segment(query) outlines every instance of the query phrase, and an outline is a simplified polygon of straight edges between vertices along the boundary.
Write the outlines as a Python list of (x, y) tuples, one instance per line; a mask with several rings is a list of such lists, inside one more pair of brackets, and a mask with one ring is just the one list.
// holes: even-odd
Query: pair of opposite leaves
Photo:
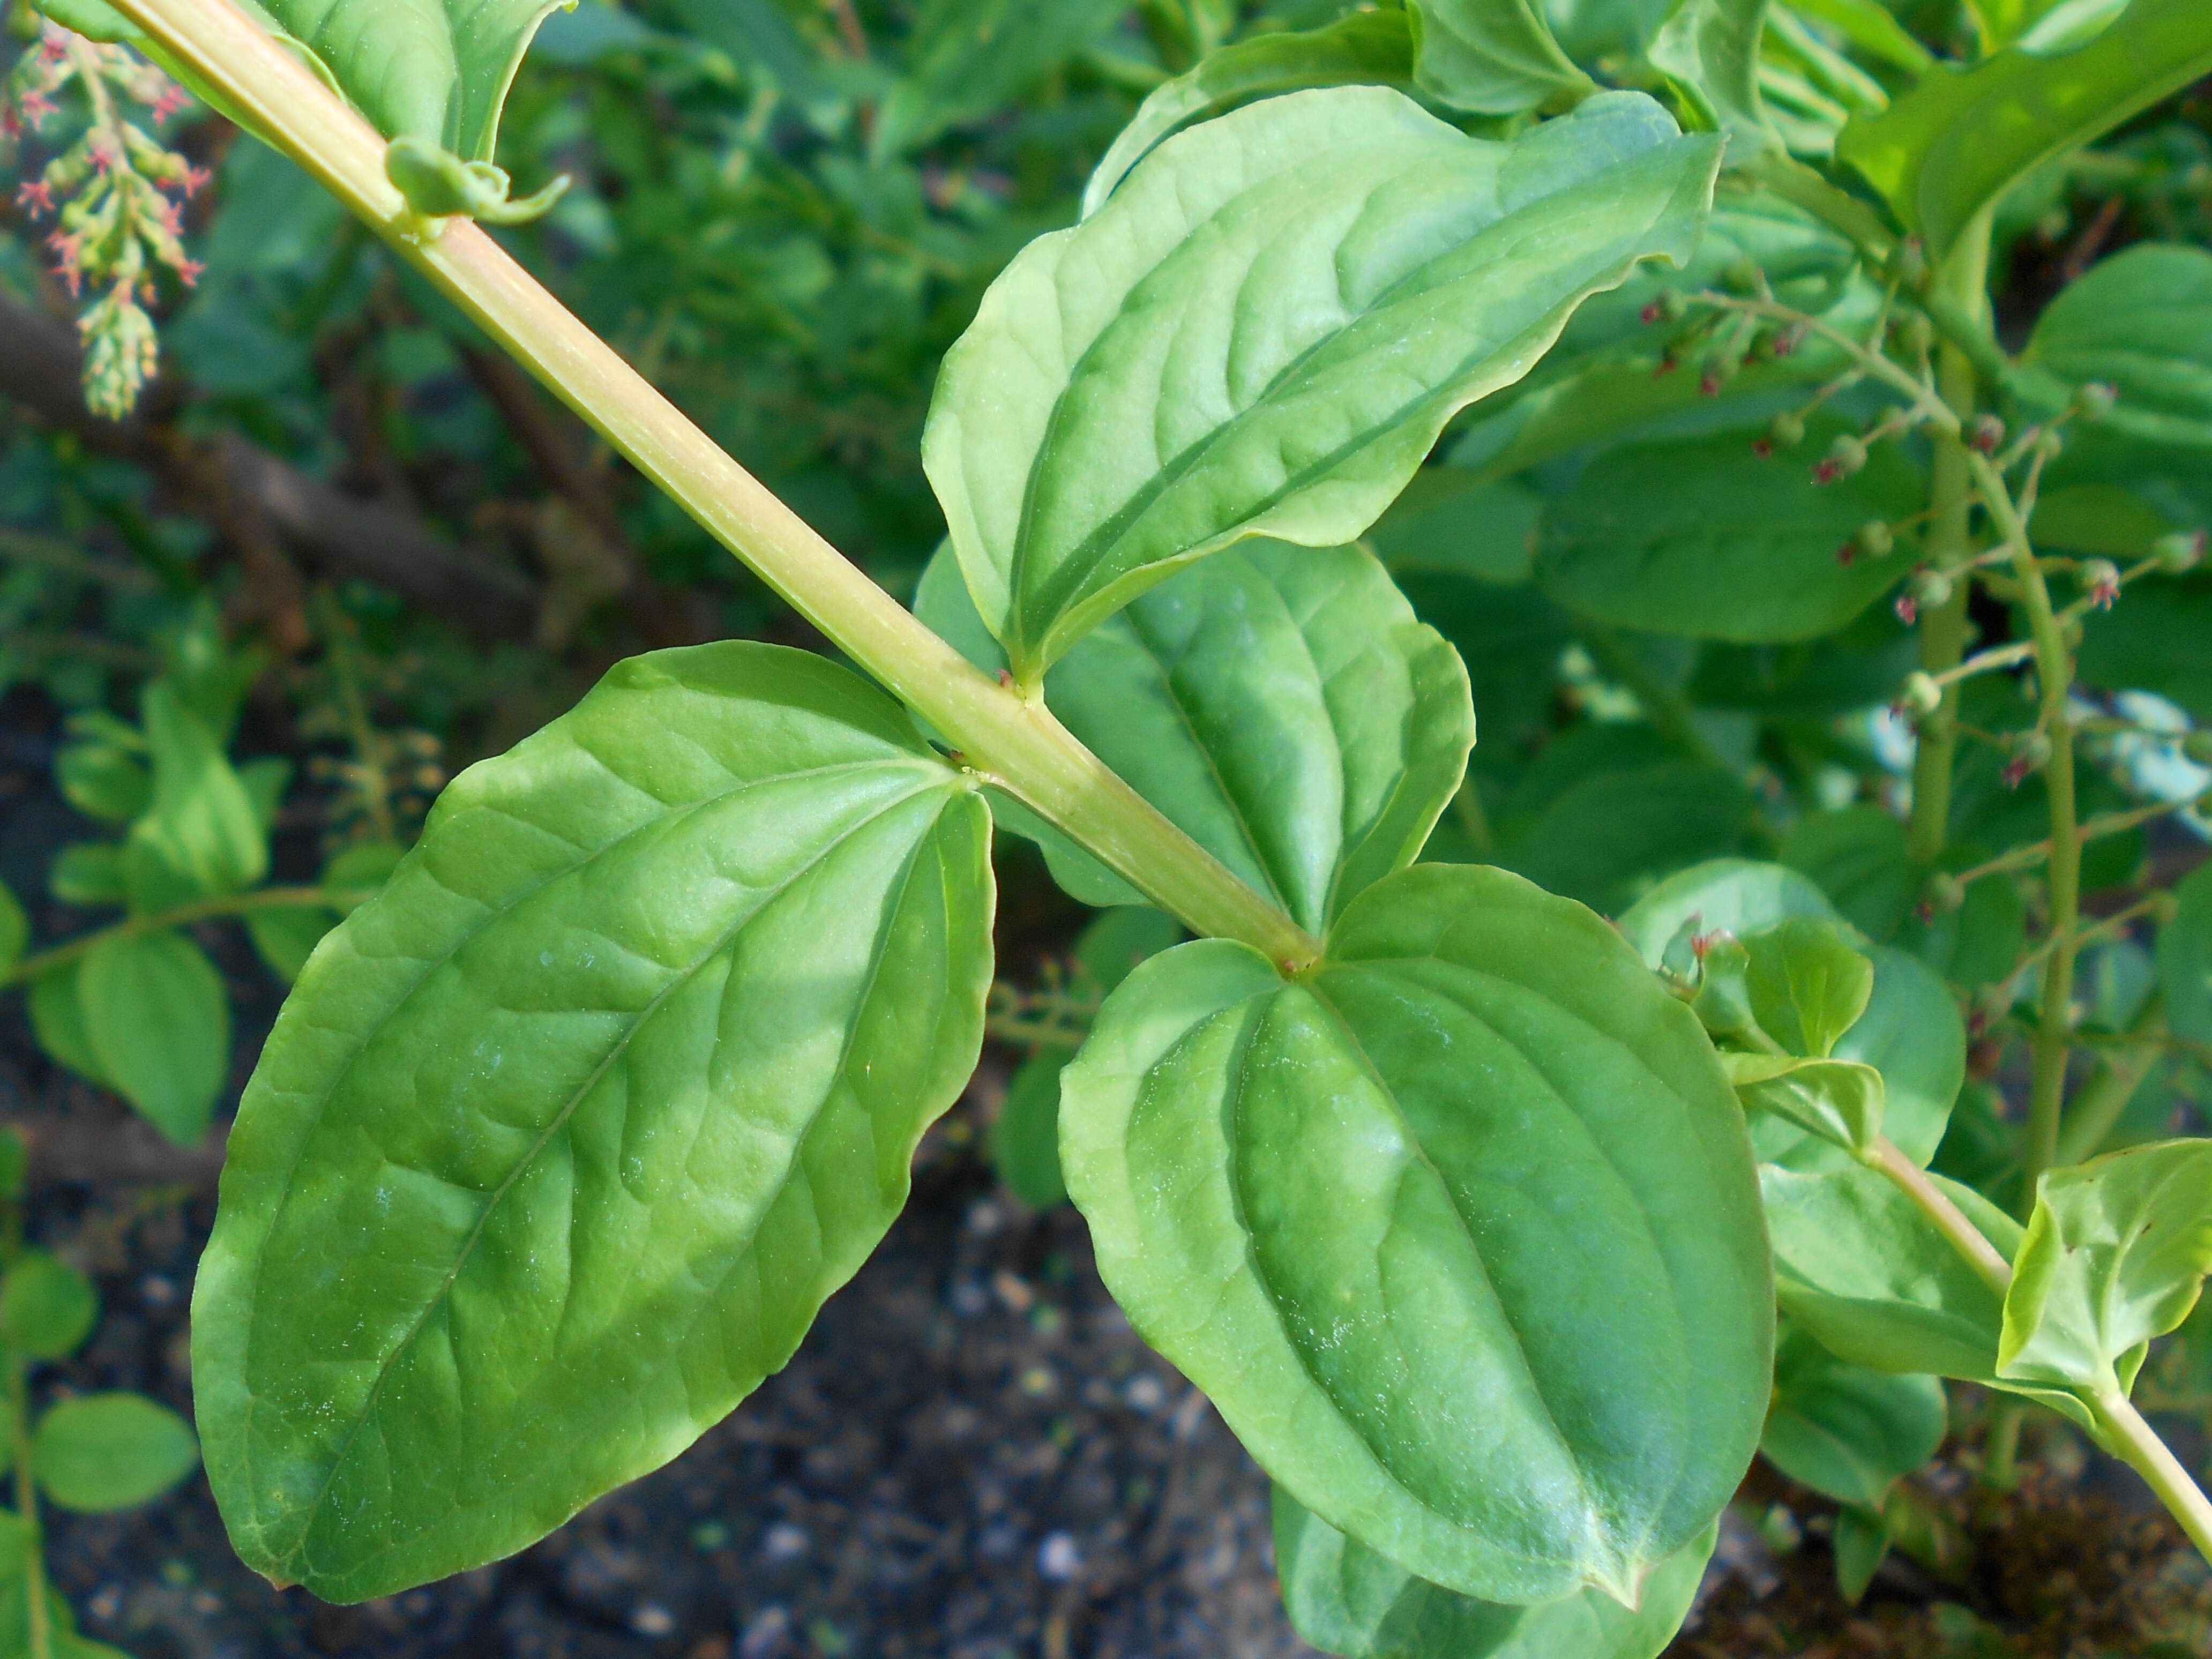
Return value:
[[(857, 1267), (903, 1200), (912, 1146), (973, 1066), (989, 976), (988, 817), (975, 790), (876, 692), (818, 659), (735, 643), (636, 660), (548, 731), (456, 781), (405, 866), (310, 963), (247, 1093), (196, 1300), (195, 1369), (211, 1474), (241, 1553), (268, 1573), (352, 1599), (469, 1566), (528, 1543), (600, 1492), (669, 1459), (787, 1358), (823, 1299)], [(1696, 1025), (1595, 917), (1494, 872), (1404, 871), (1464, 764), (1466, 687), (1398, 600), (1386, 652), (1342, 654), (1399, 698), (1400, 729), (1328, 697), (1326, 627), (1312, 616), (1310, 721), (1279, 821), (1247, 849), (1284, 901), (1331, 933), (1327, 965), (1295, 986), (1244, 946), (1206, 941), (1159, 957), (1123, 987), (1068, 1082), (1070, 1173), (1116, 1294), (1297, 1497), (1357, 1537), (1455, 1590), (1529, 1602), (1601, 1583), (1623, 1598), (1707, 1524), (1749, 1459), (1764, 1402), (1771, 1311), (1751, 1164), (1735, 1107)], [(987, 344), (1012, 321), (990, 304), (941, 394), (981, 445), (994, 383), (1006, 429), (1035, 441), (961, 455), (972, 509), (1009, 487), (1000, 460), (1020, 458), (1049, 511), (968, 520), (988, 557), (1006, 553), (1003, 636), (1048, 642), (1203, 550), (1264, 526), (1331, 538), (1361, 529), (1415, 466), (1449, 410), (1526, 368), (1583, 295), (1692, 240), (1716, 157), (1638, 98), (1606, 99), (1509, 147), (1470, 141), (1386, 92), (1358, 89), (1273, 100), (1170, 141), (1087, 224), (1026, 252), (1002, 283), (1049, 289), (1091, 331), (1061, 383), (1024, 392)], [(1116, 398), (1165, 422), (1212, 406), (1222, 431), (1107, 500), (1078, 475), (1133, 428)], [(1371, 563), (1343, 551), (1309, 557), (1382, 615)], [(1256, 554), (1226, 591), (1291, 606)], [(1204, 1194), (1204, 1212), (1158, 1213), (1163, 1182)], [(1322, 1221), (1337, 1231), (1328, 1252), (1290, 1248)], [(1044, 444), (1031, 404), (1066, 409)], [(1148, 237), (1164, 283), (1127, 258)]]

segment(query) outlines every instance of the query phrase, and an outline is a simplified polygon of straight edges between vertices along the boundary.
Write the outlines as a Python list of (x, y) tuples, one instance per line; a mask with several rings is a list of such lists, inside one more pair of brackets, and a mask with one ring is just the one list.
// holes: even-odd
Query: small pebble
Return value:
[(768, 1528), (763, 1538), (762, 1553), (764, 1559), (772, 1563), (788, 1563), (803, 1558), (810, 1552), (811, 1540), (810, 1535), (804, 1528), (787, 1522), (778, 1522)]
[(673, 1632), (676, 1628), (676, 1620), (669, 1609), (656, 1602), (646, 1602), (639, 1605), (632, 1613), (629, 1622), (631, 1628), (641, 1636), (655, 1638), (665, 1637)]
[(738, 1642), (738, 1659), (770, 1659), (787, 1650), (791, 1626), (789, 1613), (781, 1606), (770, 1606), (752, 1618), (743, 1628)]
[(191, 1598), (191, 1606), (193, 1612), (203, 1617), (210, 1616), (221, 1611), (222, 1605), (221, 1599), (211, 1591), (203, 1589), (195, 1592)]
[(178, 1291), (174, 1281), (163, 1274), (149, 1273), (143, 1279), (140, 1288), (142, 1298), (149, 1308), (164, 1309), (174, 1304), (178, 1298)]
[(1076, 1577), (1082, 1566), (1080, 1553), (1073, 1537), (1065, 1531), (1055, 1531), (1047, 1535), (1040, 1545), (1037, 1563), (1040, 1575), (1052, 1583), (1066, 1583)]
[(971, 1280), (963, 1280), (953, 1286), (949, 1297), (953, 1311), (965, 1317), (973, 1317), (984, 1312), (990, 1305), (990, 1296), (983, 1286)]
[(979, 1237), (988, 1237), (997, 1232), (1004, 1224), (1006, 1214), (999, 1205), (990, 1200), (982, 1200), (973, 1205), (968, 1212), (966, 1224), (969, 1231)]
[(1166, 1402), (1165, 1387), (1155, 1375), (1141, 1372), (1128, 1380), (1122, 1390), (1123, 1399), (1131, 1409), (1146, 1416), (1158, 1411)]

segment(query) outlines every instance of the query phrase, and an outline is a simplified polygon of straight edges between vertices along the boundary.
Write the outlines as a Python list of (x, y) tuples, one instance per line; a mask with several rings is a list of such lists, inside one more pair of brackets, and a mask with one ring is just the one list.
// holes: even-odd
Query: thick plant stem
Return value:
[(214, 897), (161, 911), (131, 916), (23, 959), (0, 975), (0, 989), (27, 981), (73, 962), (108, 939), (132, 937), (204, 921), (235, 917), (265, 909), (316, 907), (347, 911), (374, 896), (375, 889), (333, 889), (305, 885), (260, 889), (246, 893)]
[[(1922, 721), (1916, 750), (1909, 840), (1911, 856), (1922, 865), (1935, 865), (1947, 846), (1957, 738), (1960, 686), (1946, 682), (1939, 707)], [(1926, 544), (1929, 562), (1939, 570), (1953, 570), (1965, 562), (1968, 554), (1972, 491), (1966, 446), (1958, 431), (1932, 434), (1931, 514)], [(1960, 664), (1967, 644), (1970, 582), (1960, 576), (1947, 600), (1927, 611), (1919, 623), (1920, 666), (1938, 678)], [(1942, 291), (1978, 326), (1985, 326), (1988, 228), (1986, 219), (1970, 227), (1941, 276)], [(1975, 368), (1964, 349), (1947, 340), (1940, 349), (1937, 364), (1938, 391), (1961, 428), (1973, 416), (1976, 395)]]
[(1996, 469), (1979, 454), (1969, 454), (1970, 467), (1981, 495), (2008, 549), (2032, 632), (2039, 692), (2039, 729), (2051, 747), (2045, 774), (2051, 829), (2047, 872), (2051, 945), (2044, 971), (2039, 1023), (2032, 1049), (2032, 1078), (2024, 1158), (2025, 1189), (2032, 1200), (2038, 1179), (2057, 1162), (2067, 1066), (2072, 1043), (2071, 1004), (2077, 946), (2081, 845), (2075, 800), (2074, 737), (2069, 709), (2073, 665), (2047, 587), (2022, 523)]
[(2145, 1479), (2192, 1542), (2208, 1560), (2212, 1560), (2212, 1501), (2126, 1396), (2115, 1390), (2100, 1390), (2089, 1399), (2108, 1443)]
[(383, 172), (384, 141), (229, 0), (121, 0), (125, 14), (245, 112), (267, 135), (429, 278), (502, 346), (830, 639), (942, 733), (972, 771), (1021, 798), (1200, 934), (1241, 939), (1290, 972), (1311, 964), (1320, 946), (1290, 918), (1239, 880), (1070, 735), (1042, 703), (985, 676), (838, 553), (556, 301), (473, 222), (425, 221), (412, 212)]

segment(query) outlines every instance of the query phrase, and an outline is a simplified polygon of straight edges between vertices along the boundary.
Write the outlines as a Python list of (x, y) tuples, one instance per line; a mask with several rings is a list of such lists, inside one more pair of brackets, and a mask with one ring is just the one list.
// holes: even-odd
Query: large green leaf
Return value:
[(1807, 640), (1851, 621), (1908, 571), (1909, 557), (1839, 559), (1838, 554), (1868, 520), (1903, 520), (1918, 511), (1925, 491), (1916, 468), (1892, 446), (1877, 447), (1863, 471), (1824, 487), (1814, 482), (1809, 462), (1844, 425), (1833, 418), (1808, 421), (1805, 457), (1760, 459), (1751, 431), (1621, 448), (1601, 455), (1548, 507), (1540, 529), (1536, 574), (1540, 585), (1563, 605), (1605, 623), (1645, 631), (1749, 643)]
[(1943, 1388), (1933, 1376), (1885, 1374), (1837, 1359), (1803, 1332), (1786, 1331), (1778, 1348), (1773, 1398), (1760, 1451), (1788, 1477), (1844, 1504), (1878, 1510), (1894, 1480), (1923, 1466), (1941, 1447), (1948, 1427)]
[(2124, 121), (2212, 70), (2212, 9), (2201, 0), (2135, 0), (2111, 25), (2086, 45), (2047, 57), (2014, 45), (1968, 69), (1940, 63), (1882, 112), (1848, 122), (1837, 143), (1837, 155), (1859, 169), (1938, 257), (1946, 252), (1966, 224), (2038, 167), (2101, 136)]
[(1731, 160), (1738, 163), (1764, 150), (1779, 149), (1782, 143), (1765, 112), (1759, 88), (1760, 46), (1768, 10), (1768, 0), (1683, 0), (1653, 38), (1648, 57), (1693, 104), (1705, 125), (1729, 135)]
[(927, 143), (948, 130), (999, 112), (1040, 77), (1097, 39), (1127, 7), (1127, 0), (927, 0), (915, 25), (910, 67), (884, 101), (872, 142), (878, 156), (893, 155)]
[(179, 1146), (194, 1146), (204, 1137), (230, 1074), (231, 1033), (228, 1000), (219, 973), (203, 950), (175, 930), (136, 935), (108, 934), (94, 945), (80, 963), (75, 980), (83, 1038), (97, 1062), (97, 1076), (124, 1096), (168, 1139)]
[(1146, 963), (1109, 999), (1085, 1048), (1062, 1078), (1062, 1152), (1070, 1191), (1091, 1224), (1102, 1274), (1139, 1331), (1207, 1394), (1268, 1473), (1329, 1523), (1437, 1584), (1485, 1599), (1531, 1603), (1595, 1587), (1631, 1603), (1649, 1571), (1704, 1530), (1741, 1477), (1765, 1411), (1772, 1312), (1767, 1266), (1741, 1115), (1696, 1022), (1594, 914), (1496, 870), (1423, 865), (1370, 888), (1338, 920), (1322, 966), (1290, 983), (1249, 947), (1221, 940), (1187, 945)]
[(387, 138), (413, 138), (468, 161), (488, 162), (493, 158), (501, 106), (532, 38), (546, 15), (573, 0), (260, 0), (248, 3), (309, 52), (359, 111)]
[(1653, 1659), (1674, 1636), (1692, 1605), (1717, 1538), (1715, 1528), (1656, 1568), (1644, 1585), (1641, 1606), (1632, 1612), (1595, 1590), (1534, 1607), (1481, 1601), (1431, 1583), (1319, 1519), (1278, 1486), (1273, 1499), (1273, 1540), (1285, 1603), (1294, 1628), (1308, 1644), (1347, 1659)]
[(2119, 392), (2118, 400), (2103, 420), (2112, 430), (2162, 444), (2212, 450), (2212, 252), (2186, 246), (2140, 243), (2101, 263), (2058, 294), (2039, 318), (2027, 355), (2071, 382), (2105, 382)]
[(1499, 115), (1516, 113), (1559, 100), (1571, 100), (1595, 90), (1595, 83), (1563, 52), (1539, 9), (1528, 0), (1410, 0), (1407, 7), (1415, 46), (1415, 74), (1422, 88), (1447, 106), (1477, 113)]
[(2178, 910), (2160, 931), (2156, 945), (2157, 968), (2171, 1028), (2178, 1035), (2196, 1043), (2212, 1044), (2212, 864), (2192, 872), (2177, 888)]
[(1077, 638), (1180, 565), (1254, 534), (1321, 547), (1352, 540), (1372, 522), (1411, 476), (1452, 412), (1526, 372), (1585, 295), (1620, 282), (1640, 258), (1686, 258), (1707, 207), (1718, 149), (1711, 137), (1683, 138), (1655, 102), (1635, 94), (1604, 95), (1508, 144), (1471, 139), (1385, 88), (1335, 88), (1269, 99), (1180, 133), (1155, 149), (1089, 220), (1029, 245), (988, 291), (975, 322), (946, 356), (924, 436), (924, 457), (971, 593), (1021, 681), (1032, 684)]
[(2132, 1385), (2148, 1340), (2178, 1328), (2193, 1309), (2212, 1263), (2212, 1140), (2172, 1140), (2130, 1148), (2043, 1176), (2005, 1304), (1998, 1370), (2004, 1377), (2097, 1390), (2125, 1390)]
[[(1433, 629), (1419, 623), (1374, 556), (1358, 546), (1311, 550), (1259, 539), (1184, 570), (1085, 636), (1046, 677), (1046, 702), (1070, 731), (1241, 878), (1316, 933), (1359, 890), (1413, 860), (1462, 779), (1475, 731), (1468, 678), (1455, 651)], [(941, 550), (925, 574), (916, 601), (917, 613), (988, 671), (1003, 669), (1006, 659), (981, 625), (954, 559)]]
[(1405, 10), (1354, 11), (1322, 28), (1261, 33), (1217, 49), (1188, 70), (1152, 90), (1097, 166), (1085, 190), (1081, 212), (1085, 218), (1097, 211), (1133, 167), (1164, 138), (1200, 116), (1218, 112), (1235, 104), (1304, 88), (1358, 83), (1411, 87), (1413, 46)]
[(618, 665), (569, 715), (453, 783), (392, 882), (319, 946), (281, 1016), (242, 1104), (193, 1311), (195, 1390), (210, 1479), (240, 1553), (259, 1571), (337, 1601), (371, 1597), (492, 1559), (538, 1538), (599, 1493), (670, 1460), (788, 1358), (823, 1299), (854, 1272), (905, 1200), (912, 1148), (968, 1079), (981, 1042), (993, 902), (984, 805), (882, 695), (820, 657), (735, 641), (645, 656)]

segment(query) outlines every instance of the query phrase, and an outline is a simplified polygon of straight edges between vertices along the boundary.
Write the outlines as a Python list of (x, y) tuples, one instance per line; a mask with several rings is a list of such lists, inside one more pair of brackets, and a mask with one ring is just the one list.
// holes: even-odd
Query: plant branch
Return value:
[(1869, 1162), (1906, 1194), (1976, 1272), (2002, 1297), (2011, 1285), (2011, 1264), (1923, 1171), (1886, 1137), (1879, 1142)]
[[(2212, 799), (2212, 792), (2187, 799), (2164, 801), (2088, 819), (2079, 826), (2076, 837), (2082, 844), (2129, 830), (2162, 816), (2185, 810)], [(2052, 844), (2048, 839), (2014, 849), (1959, 872), (1955, 878), (1962, 886), (1990, 875), (2011, 872), (2033, 868), (2049, 858)]]
[(2200, 1553), (2212, 1561), (2212, 1501), (2124, 1395), (2113, 1389), (2091, 1395), (2088, 1400), (2111, 1447), (2143, 1477)]
[(347, 911), (374, 896), (375, 889), (337, 889), (305, 885), (264, 888), (240, 894), (221, 896), (154, 913), (131, 916), (47, 950), (25, 957), (12, 968), (0, 974), (0, 989), (24, 983), (76, 960), (106, 940), (134, 937), (208, 921), (234, 917), (264, 909), (313, 907)]
[(1067, 732), (1042, 702), (986, 677), (839, 554), (564, 307), (473, 222), (427, 222), (413, 213), (384, 173), (385, 145), (376, 132), (229, 0), (121, 0), (125, 14), (223, 95), (390, 244), (822, 633), (937, 728), (975, 774), (1006, 787), (1200, 934), (1240, 939), (1291, 972), (1311, 964), (1320, 946), (1285, 914), (1244, 884)]

